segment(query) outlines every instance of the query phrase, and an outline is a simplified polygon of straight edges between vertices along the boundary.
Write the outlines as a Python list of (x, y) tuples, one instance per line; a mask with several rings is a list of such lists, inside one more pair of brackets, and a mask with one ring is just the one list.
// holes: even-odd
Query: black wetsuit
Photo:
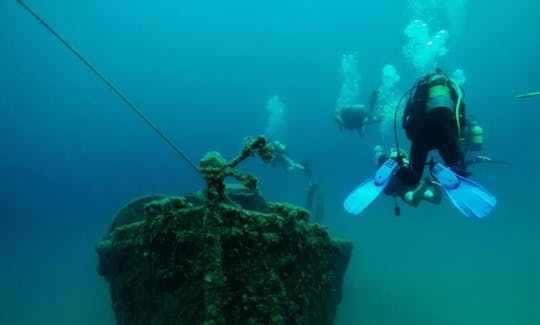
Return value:
[(364, 109), (344, 108), (339, 112), (341, 121), (341, 126), (347, 129), (352, 130), (356, 130), (361, 132), (369, 115)]
[[(437, 149), (445, 164), (460, 175), (467, 175), (465, 162), (459, 143), (456, 119), (454, 110), (444, 107), (426, 108), (427, 96), (427, 91), (431, 85), (426, 84), (418, 86), (415, 94), (409, 99), (405, 111), (403, 125), (407, 134), (408, 138), (412, 141), (410, 155), (411, 168), (402, 168), (397, 172), (402, 181), (408, 185), (413, 186), (417, 185), (422, 178), (424, 169), (429, 151)], [(460, 108), (460, 123), (464, 123), (465, 105), (461, 101)], [(452, 98), (454, 102), (457, 100), (457, 93), (452, 87)]]

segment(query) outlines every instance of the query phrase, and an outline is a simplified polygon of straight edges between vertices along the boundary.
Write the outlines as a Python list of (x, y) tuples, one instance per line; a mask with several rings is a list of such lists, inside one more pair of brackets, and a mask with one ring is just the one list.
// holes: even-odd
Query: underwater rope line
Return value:
[(85, 65), (96, 75), (117, 95), (152, 129), (177, 153), (198, 173), (200, 174), (200, 170), (196, 164), (177, 146), (155, 125), (122, 93), (90, 63), (74, 48), (60, 35), (45, 21), (25, 3), (21, 0), (15, 0), (52, 34), (70, 51)]

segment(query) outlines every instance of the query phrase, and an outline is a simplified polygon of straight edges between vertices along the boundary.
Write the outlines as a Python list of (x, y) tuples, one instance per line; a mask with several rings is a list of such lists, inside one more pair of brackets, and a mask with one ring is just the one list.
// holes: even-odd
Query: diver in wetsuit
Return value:
[(274, 166), (279, 166), (288, 172), (292, 171), (297, 169), (304, 170), (304, 166), (301, 164), (295, 161), (287, 155), (287, 147), (282, 143), (276, 140), (271, 143), (271, 145), (273, 148), (274, 159), (273, 159), (271, 164)]
[(445, 74), (440, 68), (436, 71), (421, 78), (414, 86), (405, 108), (402, 124), (407, 136), (411, 140), (410, 159), (410, 167), (401, 167), (397, 174), (405, 184), (413, 187), (418, 185), (422, 177), (428, 154), (432, 150), (437, 149), (447, 167), (457, 174), (464, 177), (471, 175), (467, 171), (464, 156), (460, 147), (461, 129), (465, 124), (465, 104), (463, 100), (464, 92), (462, 88)]
[(345, 129), (357, 132), (361, 136), (365, 135), (367, 125), (381, 122), (382, 118), (375, 113), (376, 105), (379, 95), (379, 91), (376, 90), (372, 92), (369, 103), (369, 108), (362, 104), (356, 104), (340, 107), (336, 112), (335, 119), (341, 130)]

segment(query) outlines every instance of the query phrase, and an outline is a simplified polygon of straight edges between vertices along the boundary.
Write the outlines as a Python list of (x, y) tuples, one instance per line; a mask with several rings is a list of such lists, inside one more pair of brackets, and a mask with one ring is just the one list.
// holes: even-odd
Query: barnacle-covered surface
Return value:
[[(324, 226), (309, 223), (309, 212), (305, 209), (282, 203), (266, 203), (262, 212), (246, 209), (228, 199), (223, 181), (225, 177), (233, 176), (245, 185), (242, 195), (256, 190), (256, 177), (237, 174), (233, 167), (242, 159), (226, 163), (218, 153), (210, 153), (201, 162), (201, 168), (207, 182), (204, 200), (198, 201), (188, 197), (147, 196), (131, 202), (118, 213), (109, 232), (97, 245), (99, 260), (98, 271), (109, 283), (112, 302), (118, 324), (332, 324), (336, 309), (341, 299), (344, 274), (351, 254), (352, 244), (349, 240), (331, 237)], [(254, 198), (260, 202), (260, 198), (255, 194)]]

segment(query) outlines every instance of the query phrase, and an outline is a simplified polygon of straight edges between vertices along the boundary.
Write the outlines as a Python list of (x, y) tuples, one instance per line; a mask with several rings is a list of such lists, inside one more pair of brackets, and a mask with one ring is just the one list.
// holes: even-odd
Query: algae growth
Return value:
[(203, 201), (187, 197), (147, 196), (131, 202), (118, 213), (109, 232), (96, 247), (99, 257), (98, 273), (106, 278), (109, 284), (112, 303), (118, 324), (332, 324), (337, 306), (341, 300), (343, 279), (353, 245), (349, 240), (331, 237), (325, 227), (310, 223), (308, 210), (287, 204), (275, 203), (264, 204), (262, 212), (246, 209), (250, 204), (246, 198), (242, 204), (236, 204), (223, 180), (232, 176), (244, 185), (243, 196), (250, 191), (260, 207), (261, 197), (256, 190), (257, 180), (254, 176), (241, 174), (234, 168), (247, 157), (258, 155), (267, 163), (272, 158), (272, 150), (263, 137), (246, 139), (240, 155), (228, 163), (217, 153), (208, 153), (200, 163), (201, 172), (207, 183)]

